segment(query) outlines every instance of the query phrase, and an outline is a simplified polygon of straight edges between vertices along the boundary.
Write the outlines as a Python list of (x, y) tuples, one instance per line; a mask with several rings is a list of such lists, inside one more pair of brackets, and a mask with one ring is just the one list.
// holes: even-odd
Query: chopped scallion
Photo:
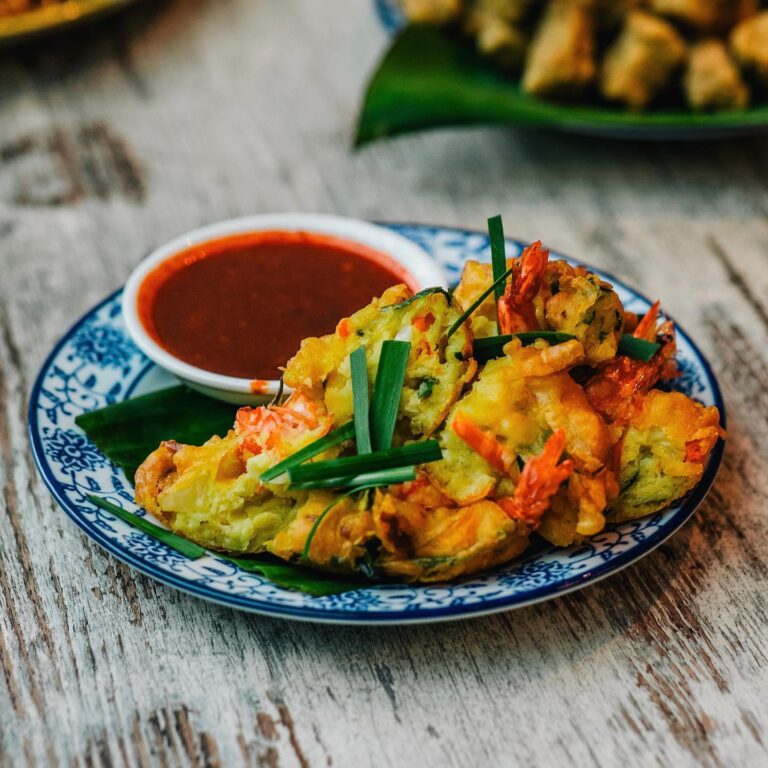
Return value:
[(297, 466), (288, 470), (292, 488), (298, 484), (323, 480), (357, 476), (363, 473), (427, 463), (441, 459), (442, 455), (439, 445), (436, 440), (427, 440), (373, 453), (334, 459)]
[(647, 362), (651, 360), (660, 349), (660, 344), (656, 342), (652, 342), (626, 334), (621, 337), (618, 347), (618, 354), (624, 355), (643, 362)]
[(574, 335), (555, 331), (533, 331), (531, 332), (522, 332), (510, 335), (508, 334), (483, 338), (475, 339), (473, 346), (473, 355), (479, 364), (503, 355), (503, 347), (514, 338), (520, 339), (524, 347), (539, 339), (543, 339), (553, 344), (559, 344), (574, 339)]
[(292, 484), (289, 490), (303, 490), (336, 489), (348, 491), (367, 489), (411, 481), (415, 479), (416, 468), (413, 464), (408, 466), (379, 470), (352, 475), (333, 477)]
[(488, 227), (491, 249), (493, 278), (495, 286), (494, 292), (497, 310), (497, 324), (500, 329), (501, 327), (500, 319), (498, 315), (498, 305), (499, 299), (503, 296), (505, 289), (505, 281), (503, 280), (497, 283), (506, 269), (506, 252), (502, 217), (498, 215), (488, 219)]
[(360, 475), (358, 479), (359, 483), (349, 488), (349, 490), (332, 501), (315, 520), (309, 532), (305, 542), (302, 555), (304, 560), (308, 560), (312, 542), (320, 525), (334, 507), (344, 499), (355, 493), (387, 485), (412, 481), (415, 479), (415, 468), (411, 466)]
[(492, 292), (494, 292), (498, 285), (502, 285), (515, 268), (511, 267), (505, 271), (472, 303), (449, 328), (446, 337), (450, 338), (469, 318), (479, 307)]
[(368, 387), (368, 376), (365, 347), (359, 346), (350, 356), (351, 380), (352, 384), (354, 420), (357, 454), (363, 454), (371, 453), (369, 392)]
[(382, 451), (390, 448), (396, 422), (411, 345), (405, 341), (385, 340), (382, 345), (372, 399), (370, 428), (372, 446), (375, 451)]

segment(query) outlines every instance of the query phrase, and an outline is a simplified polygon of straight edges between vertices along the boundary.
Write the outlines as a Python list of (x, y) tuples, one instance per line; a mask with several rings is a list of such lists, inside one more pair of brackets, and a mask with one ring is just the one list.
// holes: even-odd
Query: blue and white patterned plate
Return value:
[[(408, 623), (453, 619), (524, 606), (588, 585), (638, 560), (676, 531), (694, 512), (713, 482), (723, 454), (722, 441), (715, 447), (702, 481), (679, 506), (643, 519), (609, 528), (582, 545), (564, 549), (547, 547), (491, 573), (449, 584), (424, 586), (394, 585), (370, 586), (336, 596), (316, 597), (278, 587), (265, 579), (212, 556), (192, 561), (89, 503), (86, 494), (98, 494), (134, 511), (131, 486), (124, 473), (105, 458), (73, 422), (77, 415), (173, 383), (169, 376), (147, 360), (127, 337), (123, 324), (118, 291), (88, 313), (58, 343), (42, 367), (30, 396), (29, 429), (34, 455), (43, 479), (62, 508), (87, 535), (120, 559), (144, 573), (181, 590), (235, 608), (289, 618), (340, 623)], [(387, 225), (423, 246), (444, 268), (454, 283), (466, 258), (490, 259), (487, 235), (455, 229), (410, 225)], [(683, 374), (675, 383), (676, 388), (706, 404), (718, 406), (724, 422), (725, 414), (719, 386), (706, 360), (686, 334), (678, 328), (678, 358)], [(603, 277), (612, 282), (628, 310), (645, 312), (651, 302), (608, 274)], [(522, 245), (509, 240), (509, 255), (518, 254)]]

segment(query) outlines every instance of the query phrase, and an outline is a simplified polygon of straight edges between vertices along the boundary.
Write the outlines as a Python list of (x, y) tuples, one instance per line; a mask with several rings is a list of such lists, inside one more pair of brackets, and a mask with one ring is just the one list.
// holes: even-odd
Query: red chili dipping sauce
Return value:
[(310, 233), (273, 231), (235, 235), (196, 246), (170, 257), (145, 276), (138, 293), (139, 319), (153, 339), (177, 358), (200, 368), (219, 374), (252, 379), (276, 379), (281, 375), (279, 369), (297, 351), (302, 339), (332, 332), (340, 320), (364, 306), (390, 286), (404, 282), (414, 288), (412, 276), (396, 261), (362, 245), (331, 236)]

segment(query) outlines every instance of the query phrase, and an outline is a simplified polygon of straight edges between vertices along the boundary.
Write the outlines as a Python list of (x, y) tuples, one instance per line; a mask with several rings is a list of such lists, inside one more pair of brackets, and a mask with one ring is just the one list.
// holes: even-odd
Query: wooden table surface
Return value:
[[(768, 140), (756, 139), (680, 145), (623, 143), (502, 129), (444, 131), (385, 142), (355, 153), (349, 144), (363, 85), (386, 41), (367, 0), (183, 0), (148, 4), (66, 39), (0, 54), (0, 712), (0, 765), (335, 766), (768, 766), (768, 515)], [(319, 211), (368, 218), (482, 227), (487, 216), (502, 211), (509, 235), (536, 240), (619, 274), (663, 304), (694, 336), (714, 363), (729, 407), (729, 440), (720, 479), (693, 521), (669, 542), (623, 573), (575, 594), (529, 608), (478, 620), (405, 629), (314, 626), (241, 614), (193, 599), (132, 572), (84, 537), (57, 507), (35, 472), (25, 432), (28, 395), (38, 367), (51, 346), (79, 315), (120, 284), (147, 250), (190, 228), (236, 215), (281, 210)]]

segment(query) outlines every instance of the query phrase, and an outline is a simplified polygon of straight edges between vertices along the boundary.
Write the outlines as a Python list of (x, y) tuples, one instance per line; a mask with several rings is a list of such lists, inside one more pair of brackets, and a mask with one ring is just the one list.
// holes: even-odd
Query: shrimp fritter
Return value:
[[(724, 435), (716, 408), (702, 406), (681, 393), (654, 389), (659, 382), (676, 376), (674, 328), (655, 304), (642, 318), (626, 313), (614, 289), (588, 270), (548, 259), (548, 251), (536, 242), (508, 263), (513, 272), (499, 302), (485, 301), (469, 319), (461, 314), (492, 282), (491, 266), (469, 261), (455, 295), (434, 288), (415, 295), (397, 285), (338, 325), (334, 334), (305, 340), (285, 371), (284, 381), (293, 391), (284, 402), (239, 410), (232, 430), (197, 447), (166, 440), (143, 463), (136, 474), (136, 500), (173, 531), (215, 551), (269, 554), (329, 571), (360, 574), (369, 578), (432, 582), (472, 574), (507, 562), (525, 551), (534, 532), (558, 546), (568, 546), (600, 532), (608, 521), (623, 521), (659, 511), (688, 493), (699, 481), (714, 444)], [(400, 449), (433, 435), (436, 460), (407, 469), (408, 482), (381, 486), (349, 483), (349, 477), (332, 476), (326, 485), (294, 482), (278, 463), (343, 426), (308, 462), (350, 457), (358, 449), (348, 425), (354, 417), (350, 354), (364, 347), (370, 385), (375, 382), (384, 341), (410, 341), (403, 386), (396, 403), (394, 444)], [(511, 339), (480, 369), (473, 355), (473, 332), (479, 336), (508, 335)], [(623, 330), (631, 328), (634, 344), (655, 343), (649, 359), (639, 360), (619, 353)], [(558, 331), (572, 338), (543, 333), (531, 341), (530, 332)], [(393, 455), (370, 455), (377, 463)], [(323, 467), (339, 473), (339, 462)]]

